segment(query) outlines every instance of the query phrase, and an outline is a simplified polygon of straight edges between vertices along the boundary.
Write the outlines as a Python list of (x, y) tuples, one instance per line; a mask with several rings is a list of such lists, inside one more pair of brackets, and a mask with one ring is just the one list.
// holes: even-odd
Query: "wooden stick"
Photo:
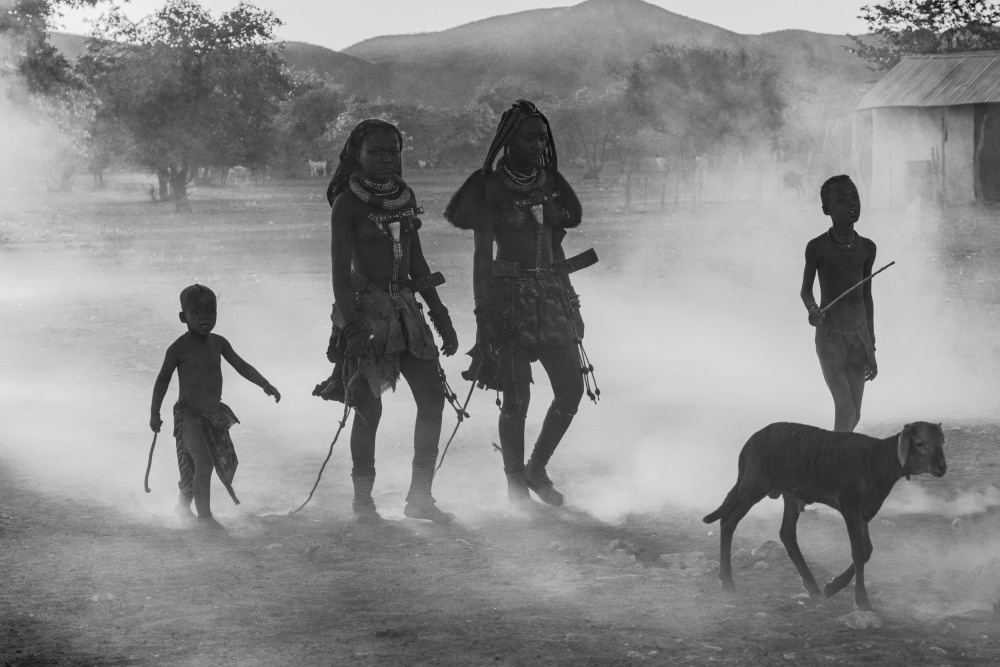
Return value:
[(823, 314), (838, 302), (850, 293), (864, 284), (883, 271), (895, 264), (895, 262), (893, 261), (866, 277), (845, 291), (820, 311)]
[(150, 493), (152, 491), (148, 485), (148, 480), (151, 468), (153, 454), (155, 447), (157, 437), (158, 433), (154, 431), (154, 435), (149, 453), (148, 461), (144, 481), (144, 488), (146, 493)]
[(462, 408), (461, 414), (459, 414), (456, 425), (452, 433), (443, 450), (440, 460), (435, 469), (435, 473), (439, 470), (442, 465), (448, 450), (460, 426), (464, 419), (468, 414), (466, 410), (476, 386), (480, 372), (485, 362), (485, 358), (481, 358), (475, 374), (468, 394)]

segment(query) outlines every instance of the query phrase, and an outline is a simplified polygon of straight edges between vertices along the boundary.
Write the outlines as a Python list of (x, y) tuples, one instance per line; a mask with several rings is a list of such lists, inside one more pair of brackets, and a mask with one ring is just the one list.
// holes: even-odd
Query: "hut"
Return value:
[(868, 204), (878, 208), (901, 208), (917, 203), (935, 203), (943, 205), (962, 205), (980, 200), (1000, 202), (1000, 50), (906, 56), (862, 98), (854, 113), (853, 154), (854, 173)]

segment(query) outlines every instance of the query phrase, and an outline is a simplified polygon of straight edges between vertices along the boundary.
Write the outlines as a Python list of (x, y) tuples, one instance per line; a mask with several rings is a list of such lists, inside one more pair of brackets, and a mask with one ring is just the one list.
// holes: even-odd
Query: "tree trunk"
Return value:
[(187, 198), (187, 191), (188, 169), (185, 165), (178, 168), (170, 167), (170, 175), (169, 180), (175, 203), (175, 211), (179, 213), (185, 213), (191, 211), (190, 205)]
[(157, 171), (157, 176), (159, 188), (159, 197), (158, 201), (162, 202), (167, 201), (170, 197), (170, 173), (168, 169), (162, 168)]
[(75, 174), (75, 167), (69, 166), (64, 169), (61, 175), (60, 184), (60, 191), (67, 192), (71, 190)]
[(625, 173), (625, 212), (628, 213), (631, 211), (631, 160), (627, 157), (624, 161)]

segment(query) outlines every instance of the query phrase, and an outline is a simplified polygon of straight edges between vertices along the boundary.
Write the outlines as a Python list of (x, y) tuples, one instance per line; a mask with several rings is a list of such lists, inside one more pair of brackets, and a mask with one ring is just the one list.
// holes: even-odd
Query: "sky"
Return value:
[[(251, 4), (274, 11), (285, 23), (278, 36), (285, 41), (302, 41), (338, 50), (375, 36), (439, 31), (497, 15), (541, 8), (577, 5), (582, 0), (506, 0), (502, 3), (462, 0), (380, 0), (376, 5), (348, 0), (254, 0)], [(796, 29), (835, 34), (866, 32), (865, 23), (856, 17), (866, 0), (756, 0), (654, 0), (650, 3), (672, 12), (722, 27), (743, 34), (756, 34), (785, 29)], [(61, 22), (63, 31), (81, 34), (90, 32), (86, 20), (100, 15), (102, 9), (66, 11)], [(125, 11), (133, 19), (147, 15), (163, 5), (165, 0), (130, 0)], [(201, 4), (216, 14), (234, 8), (237, 0), (201, 0)]]

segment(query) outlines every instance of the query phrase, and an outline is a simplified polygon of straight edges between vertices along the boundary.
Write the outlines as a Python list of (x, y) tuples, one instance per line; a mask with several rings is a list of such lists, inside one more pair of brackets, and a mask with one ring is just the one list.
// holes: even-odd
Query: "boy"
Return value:
[[(824, 182), (820, 191), (823, 212), (831, 218), (832, 226), (827, 232), (809, 241), (805, 253), (805, 268), (800, 296), (809, 313), (808, 322), (816, 328), (815, 344), (822, 371), (835, 403), (835, 418), (834, 431), (853, 431), (859, 421), (865, 380), (874, 380), (877, 374), (871, 281), (846, 296), (824, 314), (821, 309), (871, 273), (876, 254), (876, 245), (871, 240), (861, 237), (853, 228), (860, 215), (860, 201), (857, 188), (848, 175), (837, 175)], [(813, 281), (818, 272), (822, 302), (817, 306), (813, 294)]]
[(239, 422), (229, 407), (221, 402), (222, 383), (221, 362), (222, 357), (242, 376), (261, 387), (266, 394), (279, 401), (281, 395), (259, 372), (238, 356), (225, 338), (211, 332), (216, 323), (217, 305), (215, 293), (205, 286), (197, 284), (185, 288), (180, 295), (180, 321), (187, 324), (188, 331), (167, 348), (162, 367), (155, 381), (152, 399), (150, 425), (153, 432), (159, 432), (161, 427), (160, 408), (175, 368), (179, 378), (179, 398), (174, 407), (174, 428), (181, 479), (179, 483), (180, 493), (175, 511), (182, 519), (195, 518), (189, 506), (194, 499), (199, 524), (212, 528), (223, 528), (212, 516), (210, 505), (210, 481), (213, 467), (235, 503), (239, 504), (231, 485), (238, 463), (233, 444), (228, 432), (230, 426)]

